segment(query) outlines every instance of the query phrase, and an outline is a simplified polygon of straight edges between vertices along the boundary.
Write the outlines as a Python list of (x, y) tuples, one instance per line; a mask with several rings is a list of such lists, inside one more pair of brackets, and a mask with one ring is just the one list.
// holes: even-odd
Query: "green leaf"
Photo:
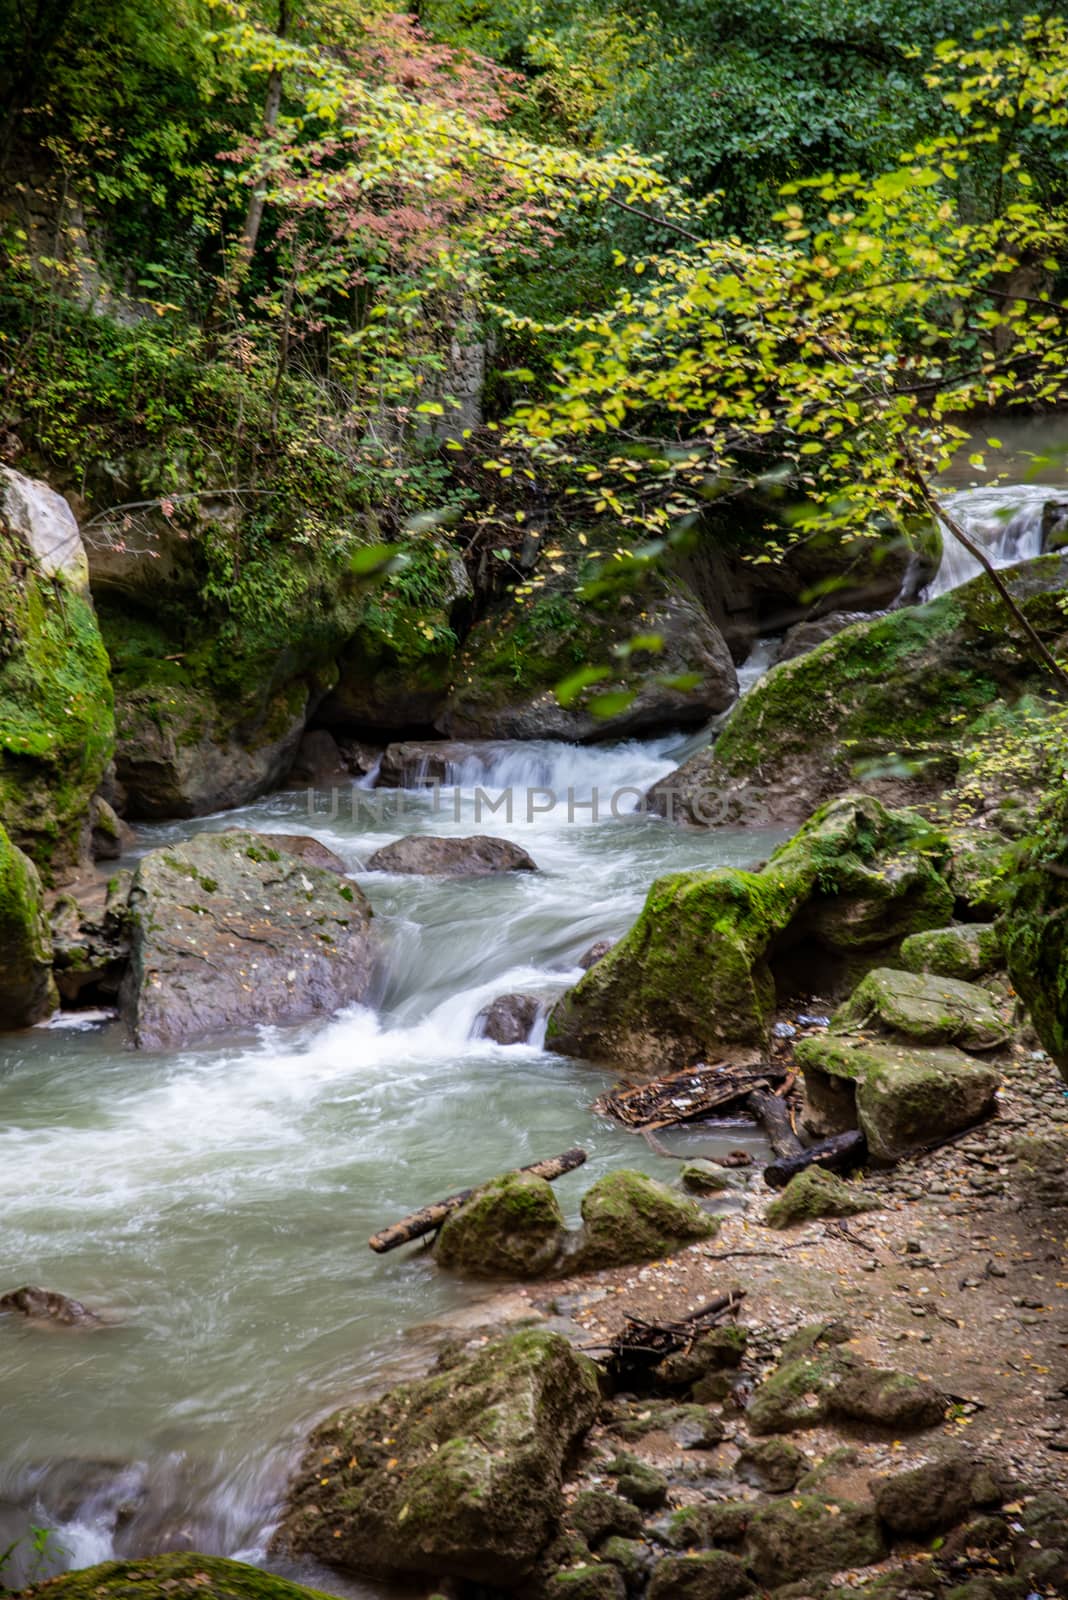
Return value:
[(592, 698), (587, 709), (598, 719), (607, 719), (615, 716), (626, 710), (637, 696), (634, 691), (617, 691), (599, 695)]
[(591, 666), (580, 669), (557, 684), (554, 691), (558, 703), (565, 708), (569, 707), (583, 690), (592, 684), (601, 681), (610, 675), (610, 669), (606, 666)]
[(389, 545), (379, 544), (360, 547), (349, 558), (349, 571), (355, 576), (363, 578), (383, 576), (398, 569), (403, 556), (403, 547), (397, 544)]

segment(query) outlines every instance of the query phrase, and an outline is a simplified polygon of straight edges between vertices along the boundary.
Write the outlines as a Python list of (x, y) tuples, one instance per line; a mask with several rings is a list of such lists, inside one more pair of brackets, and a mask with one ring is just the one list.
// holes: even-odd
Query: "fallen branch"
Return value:
[(757, 1086), (787, 1078), (786, 1069), (766, 1063), (755, 1068), (737, 1068), (721, 1062), (684, 1069), (642, 1085), (614, 1090), (595, 1101), (594, 1111), (614, 1117), (628, 1126), (653, 1132), (662, 1128), (703, 1118), (736, 1102), (744, 1101)]
[[(369, 1241), (370, 1248), (377, 1253), (384, 1253), (439, 1229), (452, 1211), (458, 1209), (475, 1191), (475, 1186), (458, 1192), (408, 1215), (372, 1236)], [(587, 1155), (583, 1149), (575, 1147), (558, 1156), (537, 1162), (514, 1171), (543, 1178), (551, 1181), (585, 1163)]]
[(803, 1148), (791, 1125), (789, 1108), (785, 1102), (769, 1091), (765, 1082), (761, 1087), (755, 1088), (746, 1096), (745, 1107), (753, 1117), (763, 1128), (779, 1160), (795, 1160), (803, 1154)]
[(772, 1188), (781, 1189), (794, 1176), (812, 1166), (835, 1172), (853, 1169), (863, 1164), (867, 1155), (866, 1137), (861, 1130), (851, 1130), (800, 1151), (796, 1154), (782, 1157), (765, 1168), (763, 1173), (764, 1181)]

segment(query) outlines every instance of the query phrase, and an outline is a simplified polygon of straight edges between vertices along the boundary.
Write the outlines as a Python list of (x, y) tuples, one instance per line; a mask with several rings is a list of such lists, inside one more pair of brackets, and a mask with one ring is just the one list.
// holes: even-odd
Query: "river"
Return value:
[[(651, 879), (668, 870), (756, 861), (780, 835), (733, 831), (693, 834), (632, 812), (639, 791), (670, 770), (689, 745), (668, 739), (609, 748), (507, 747), (482, 785), (514, 793), (513, 825), (498, 812), (480, 830), (514, 838), (531, 852), (541, 871), (465, 882), (360, 874), (369, 850), (404, 832), (473, 833), (473, 789), (440, 792), (386, 793), (394, 814), (376, 815), (384, 792), (280, 793), (235, 813), (139, 830), (143, 850), (201, 828), (243, 827), (314, 834), (347, 860), (372, 900), (387, 953), (376, 1008), (355, 1007), (314, 1025), (267, 1029), (167, 1055), (129, 1050), (117, 1023), (78, 1030), (45, 1026), (3, 1039), (0, 1072), (0, 1207), (3, 1217), (3, 1288), (39, 1282), (107, 1310), (116, 1324), (94, 1332), (49, 1331), (0, 1318), (0, 1549), (31, 1521), (54, 1530), (55, 1566), (171, 1547), (261, 1557), (279, 1493), (308, 1424), (329, 1408), (427, 1360), (427, 1337), (409, 1332), (494, 1291), (444, 1274), (421, 1252), (373, 1256), (365, 1240), (380, 1225), (468, 1183), (581, 1142), (591, 1160), (556, 1186), (572, 1219), (587, 1184), (610, 1167), (630, 1164), (670, 1178), (671, 1165), (590, 1109), (605, 1075), (531, 1045), (503, 1048), (471, 1035), (477, 1011), (496, 994), (521, 987), (553, 995), (578, 978), (577, 958), (594, 939), (619, 937), (635, 918)], [(754, 1136), (749, 1130), (676, 1134), (678, 1151), (710, 1153)], [(560, 800), (526, 822), (527, 790), (545, 807), (549, 788)], [(595, 790), (606, 815), (596, 821), (579, 804)]]

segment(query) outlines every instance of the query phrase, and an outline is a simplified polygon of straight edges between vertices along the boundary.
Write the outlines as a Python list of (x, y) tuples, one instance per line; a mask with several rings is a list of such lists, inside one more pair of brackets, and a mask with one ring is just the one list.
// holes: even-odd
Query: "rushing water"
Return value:
[[(51, 1331), (0, 1317), (0, 1549), (31, 1521), (56, 1529), (70, 1565), (165, 1547), (261, 1555), (280, 1489), (308, 1423), (334, 1404), (426, 1359), (426, 1338), (404, 1334), (491, 1292), (442, 1273), (418, 1251), (374, 1257), (365, 1244), (374, 1228), (466, 1183), (582, 1142), (591, 1161), (557, 1185), (569, 1215), (593, 1177), (623, 1163), (670, 1177), (669, 1164), (589, 1108), (606, 1079), (596, 1069), (525, 1046), (503, 1048), (471, 1035), (477, 1011), (496, 994), (521, 987), (553, 995), (578, 977), (577, 958), (594, 939), (623, 934), (657, 873), (689, 866), (753, 862), (776, 836), (744, 832), (689, 833), (632, 812), (635, 797), (686, 753), (680, 739), (602, 749), (544, 746), (507, 747), (481, 784), (513, 789), (513, 824), (500, 812), (476, 825), (470, 788), (455, 816), (452, 792), (392, 795), (403, 816), (374, 815), (379, 795), (282, 793), (237, 813), (142, 830), (142, 848), (202, 828), (248, 827), (316, 834), (357, 871), (371, 849), (407, 831), (513, 836), (532, 853), (541, 871), (467, 882), (364, 875), (386, 952), (379, 1002), (308, 1026), (262, 1029), (173, 1053), (134, 1053), (114, 1023), (78, 1031), (42, 1027), (0, 1042), (0, 1199), (3, 1288), (36, 1281), (110, 1311), (115, 1324), (93, 1332)], [(678, 1150), (712, 1150), (739, 1137), (706, 1129), (675, 1135)], [(526, 822), (527, 788), (560, 796)], [(596, 788), (602, 816), (577, 808)]]
[[(1043, 516), (1046, 505), (1061, 498), (1051, 486), (1028, 485), (990, 486), (954, 492), (945, 496), (946, 507), (961, 524), (966, 534), (989, 554), (996, 567), (1003, 568), (1037, 556), (1042, 552)], [(979, 575), (982, 566), (944, 526), (942, 560), (936, 575), (926, 592), (925, 598), (934, 599)]]

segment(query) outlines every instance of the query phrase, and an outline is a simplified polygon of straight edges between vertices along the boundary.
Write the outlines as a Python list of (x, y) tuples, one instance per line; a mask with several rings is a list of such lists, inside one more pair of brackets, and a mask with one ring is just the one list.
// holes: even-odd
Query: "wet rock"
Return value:
[(609, 1463), (606, 1470), (616, 1477), (618, 1494), (642, 1509), (657, 1509), (667, 1502), (669, 1483), (665, 1475), (638, 1457), (624, 1453)]
[(784, 1493), (794, 1487), (809, 1464), (804, 1452), (785, 1439), (775, 1437), (749, 1444), (742, 1449), (734, 1468), (735, 1474), (744, 1482), (769, 1493)]
[(623, 1409), (622, 1414), (611, 1425), (612, 1433), (627, 1442), (635, 1442), (654, 1432), (664, 1432), (682, 1449), (712, 1449), (725, 1437), (725, 1425), (716, 1413), (699, 1404), (678, 1404), (670, 1401), (650, 1400)]
[(902, 942), (899, 959), (902, 966), (912, 972), (929, 974), (971, 982), (997, 970), (1004, 962), (1000, 932), (994, 923), (968, 923), (936, 930), (926, 930), (909, 936)]
[(582, 970), (587, 971), (607, 954), (613, 948), (616, 941), (605, 939), (593, 942), (579, 958), (577, 964)]
[(685, 1164), (678, 1175), (682, 1186), (691, 1193), (702, 1195), (717, 1194), (738, 1189), (738, 1183), (723, 1168), (702, 1159)]
[(920, 1466), (890, 1476), (873, 1478), (871, 1487), (878, 1515), (890, 1532), (897, 1535), (921, 1536), (949, 1527), (964, 1517), (974, 1502), (973, 1487), (977, 1466), (974, 1456), (965, 1449), (951, 1449)]
[(536, 1329), (499, 1340), (446, 1371), (400, 1386), (375, 1402), (339, 1412), (314, 1431), (281, 1522), (280, 1539), (292, 1552), (373, 1577), (423, 1573), (506, 1587), (519, 1583), (530, 1573), (557, 1526), (562, 1508), (562, 1465), (596, 1416), (600, 1400), (596, 1368), (561, 1336)]
[(643, 1589), (653, 1562), (653, 1555), (648, 1545), (641, 1541), (614, 1536), (606, 1540), (599, 1550), (599, 1557), (602, 1563), (609, 1563), (617, 1568), (622, 1576), (628, 1592), (637, 1592)]
[(286, 781), (291, 786), (324, 784), (348, 776), (348, 766), (333, 735), (327, 729), (317, 729), (303, 733)]
[(329, 1013), (367, 995), (375, 959), (370, 908), (358, 887), (317, 866), (267, 845), (252, 832), (202, 833), (185, 843), (149, 853), (139, 864), (129, 895), (131, 958), (119, 1001), (135, 1043), (142, 1048), (167, 1048), (212, 1031), (271, 1022), (287, 1022)]
[(843, 1501), (826, 1503), (821, 1497), (797, 1496), (790, 1500), (778, 1501), (761, 1507), (752, 1515), (743, 1547), (743, 1562), (761, 1583), (772, 1587), (800, 1577), (873, 1564), (885, 1556), (886, 1548), (873, 1507)]
[(820, 644), (858, 622), (870, 621), (881, 613), (866, 611), (834, 611), (820, 617), (796, 623), (786, 631), (777, 659), (781, 662), (806, 654)]
[(919, 1044), (933, 1046), (955, 1044), (973, 1052), (991, 1049), (1008, 1041), (1012, 1031), (999, 1013), (987, 989), (951, 978), (880, 968), (869, 972), (832, 1018), (832, 1027), (839, 1033), (876, 1031)]
[(94, 861), (118, 859), (135, 841), (134, 831), (118, 816), (109, 802), (99, 794), (91, 799), (89, 813), (90, 837), (90, 851)]
[(696, 1554), (664, 1557), (655, 1567), (647, 1590), (648, 1600), (739, 1600), (755, 1592), (755, 1586), (738, 1558), (727, 1552), (715, 1550)]
[(717, 1501), (684, 1507), (657, 1521), (651, 1530), (659, 1542), (672, 1549), (683, 1550), (739, 1545), (743, 1539), (755, 1507), (752, 1501)]
[(569, 1509), (568, 1520), (594, 1550), (609, 1535), (615, 1534), (627, 1538), (635, 1538), (641, 1534), (643, 1525), (640, 1510), (630, 1501), (605, 1489), (591, 1489), (579, 1492)]
[(499, 1044), (507, 1046), (526, 1042), (530, 1037), (545, 1005), (541, 996), (525, 993), (514, 993), (498, 996), (475, 1018), (475, 1036), (488, 1038)]
[(255, 837), (266, 852), (278, 852), (315, 867), (343, 877), (349, 870), (347, 863), (318, 839), (311, 836), (283, 833), (266, 833), (256, 832)]
[(90, 1326), (99, 1325), (102, 1318), (82, 1303), (61, 1293), (34, 1286), (25, 1286), (19, 1289), (0, 1295), (0, 1313), (18, 1313), (30, 1320), (47, 1322), (63, 1327)]
[(623, 1576), (614, 1564), (603, 1563), (595, 1565), (582, 1565), (555, 1572), (545, 1585), (546, 1600), (623, 1600), (626, 1591)]
[(375, 851), (368, 859), (366, 870), (429, 876), (482, 876), (502, 872), (537, 871), (536, 864), (525, 850), (508, 840), (478, 835), (460, 838), (425, 835), (410, 835)]
[(620, 1168), (597, 1181), (584, 1195), (581, 1206), (582, 1227), (571, 1247), (570, 1271), (586, 1271), (640, 1262), (668, 1255), (686, 1244), (714, 1236), (720, 1225), (695, 1203), (641, 1173)]
[[(549, 1017), (546, 1040), (549, 1050), (625, 1065), (628, 1071), (662, 1072), (729, 1044), (767, 1045), (775, 1010), (777, 984), (820, 985), (837, 970), (863, 970), (906, 933), (945, 922), (954, 904), (949, 888), (931, 865), (945, 841), (916, 816), (887, 811), (875, 800), (852, 797), (824, 807), (756, 873), (731, 868), (673, 874), (654, 883), (633, 929), (558, 1002)], [(827, 861), (834, 860), (834, 891), (829, 891)]]
[(483, 781), (502, 756), (510, 752), (511, 746), (499, 741), (428, 740), (395, 742), (388, 745), (382, 756), (376, 783), (380, 787), (413, 789), (440, 784)]
[(439, 1266), (477, 1276), (499, 1276), (522, 1279), (544, 1275), (554, 1268), (565, 1240), (565, 1221), (550, 1182), (530, 1174), (512, 1173), (499, 1176), (479, 1189), (459, 1209), (450, 1214), (440, 1232), (434, 1251)]
[(821, 1168), (813, 1166), (791, 1178), (779, 1195), (766, 1207), (764, 1219), (767, 1226), (780, 1229), (821, 1217), (849, 1217), (879, 1208), (880, 1201)]
[(47, 1596), (49, 1600), (157, 1600), (164, 1594), (171, 1600), (327, 1600), (321, 1592), (246, 1564), (212, 1556), (184, 1553), (150, 1556), (132, 1561), (115, 1561), (59, 1575), (37, 1589), (24, 1590), (25, 1596)]
[(1035, 847), (1010, 878), (1011, 897), (1002, 925), (1009, 974), (1015, 988), (1027, 1006), (1035, 1032), (1068, 1082), (1068, 880), (1063, 871), (1068, 845), (1068, 807), (1063, 784), (1058, 784), (1043, 810)]
[(865, 1134), (871, 1156), (889, 1162), (921, 1145), (971, 1126), (991, 1111), (1000, 1079), (999, 1071), (953, 1048), (921, 1049), (889, 1041), (869, 1041), (836, 1034), (799, 1040), (795, 1055), (805, 1077), (806, 1125), (822, 1136), (859, 1126)]
[(58, 1004), (58, 996), (52, 973), (52, 938), (39, 875), (31, 859), (13, 844), (0, 824), (0, 1029), (27, 1027), (51, 1014)]
[(102, 896), (97, 886), (80, 900), (69, 894), (60, 894), (53, 904), (51, 915), (54, 973), (60, 996), (68, 1005), (83, 1005), (88, 1003), (113, 1004), (117, 998), (130, 955), (126, 919), (132, 873), (123, 870), (110, 880)]

